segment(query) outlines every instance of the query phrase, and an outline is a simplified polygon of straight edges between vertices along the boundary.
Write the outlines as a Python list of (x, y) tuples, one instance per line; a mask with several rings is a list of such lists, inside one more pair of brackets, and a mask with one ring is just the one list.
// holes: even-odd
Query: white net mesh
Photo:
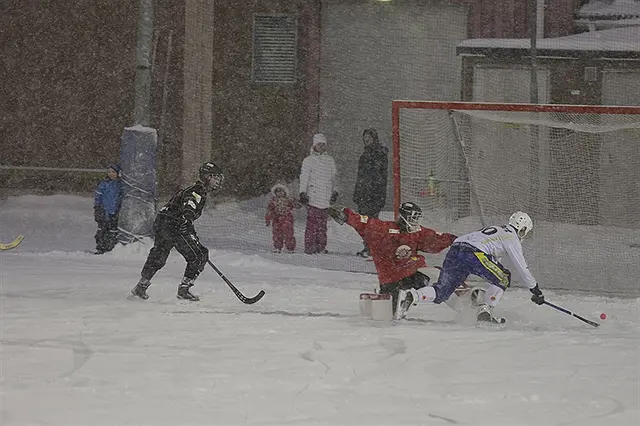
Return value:
[(530, 239), (524, 245), (531, 269), (542, 286), (564, 289), (583, 289), (589, 291), (611, 291), (621, 294), (638, 294), (640, 286), (640, 114), (618, 114), (620, 109), (608, 108), (609, 113), (590, 113), (589, 107), (553, 107), (546, 110), (513, 112), (506, 103), (502, 111), (401, 108), (399, 116), (399, 177), (395, 182), (401, 201), (413, 201), (422, 206), (436, 226), (461, 233), (469, 232), (485, 225), (505, 223), (510, 214), (518, 210), (526, 211), (534, 218), (535, 227)]

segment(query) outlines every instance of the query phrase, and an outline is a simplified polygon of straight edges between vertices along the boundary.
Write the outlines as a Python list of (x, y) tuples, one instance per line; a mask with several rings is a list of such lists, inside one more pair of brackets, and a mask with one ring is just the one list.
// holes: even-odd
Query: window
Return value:
[(253, 28), (253, 52), (252, 77), (254, 82), (265, 83), (294, 83), (296, 79), (296, 27), (294, 17), (286, 15), (254, 15)]

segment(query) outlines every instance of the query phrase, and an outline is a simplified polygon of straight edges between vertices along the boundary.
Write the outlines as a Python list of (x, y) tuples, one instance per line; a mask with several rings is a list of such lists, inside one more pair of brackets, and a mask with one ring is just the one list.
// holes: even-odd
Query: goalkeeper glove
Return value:
[(329, 216), (333, 218), (338, 224), (342, 225), (347, 222), (347, 216), (342, 207), (335, 206), (331, 206), (328, 208), (328, 212)]

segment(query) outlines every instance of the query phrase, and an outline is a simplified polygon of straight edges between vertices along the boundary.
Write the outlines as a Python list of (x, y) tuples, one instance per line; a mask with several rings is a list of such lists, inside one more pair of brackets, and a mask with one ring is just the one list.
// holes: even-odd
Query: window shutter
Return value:
[(253, 54), (253, 81), (263, 83), (294, 83), (296, 79), (296, 35), (295, 20), (292, 16), (280, 15), (254, 15)]

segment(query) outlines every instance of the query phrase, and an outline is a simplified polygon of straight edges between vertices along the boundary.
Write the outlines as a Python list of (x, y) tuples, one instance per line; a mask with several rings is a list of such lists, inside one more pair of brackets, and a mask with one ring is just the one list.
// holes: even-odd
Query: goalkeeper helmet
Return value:
[(212, 162), (206, 162), (200, 167), (199, 172), (199, 178), (207, 187), (207, 188), (216, 190), (221, 187), (224, 180), (224, 176), (221, 168)]
[(529, 215), (523, 212), (519, 211), (511, 215), (509, 219), (508, 224), (515, 229), (519, 238), (523, 239), (529, 231), (530, 232), (533, 228), (533, 224), (532, 220)]
[(421, 228), (421, 220), (423, 216), (421, 208), (415, 204), (411, 202), (404, 202), (401, 206), (399, 210), (399, 215), (398, 224), (403, 232), (411, 233), (418, 232)]

